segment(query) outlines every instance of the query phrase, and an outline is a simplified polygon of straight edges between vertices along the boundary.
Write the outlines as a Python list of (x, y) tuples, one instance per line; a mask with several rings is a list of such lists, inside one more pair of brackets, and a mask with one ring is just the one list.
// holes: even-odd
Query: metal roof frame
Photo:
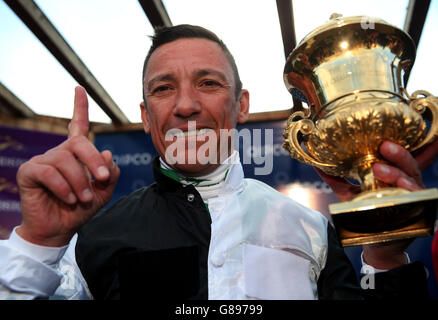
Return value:
[[(278, 13), (283, 44), (284, 50), (284, 54), (286, 59), (292, 51), (297, 45), (296, 41), (296, 37), (294, 20), (293, 7), (292, 0), (276, 0), (277, 9)], [(293, 105), (294, 110), (302, 109), (302, 102), (296, 97), (292, 95)]]
[[(423, 30), (425, 22), (429, 9), (431, 0), (409, 0), (409, 3), (405, 20), (404, 26), (403, 30), (410, 35), (414, 42), (417, 49), (418, 47)], [(406, 88), (409, 79), (410, 71), (405, 73), (404, 80), (405, 86)]]
[(33, 117), (37, 115), (24, 103), (1, 82), (0, 83), (0, 106), (2, 110), (7, 112), (7, 114), (15, 116), (20, 118)]
[(138, 0), (142, 8), (154, 29), (161, 27), (168, 27), (172, 26), (172, 23), (162, 1), (163, 0)]
[(72, 76), (76, 81), (86, 89), (88, 93), (111, 119), (115, 124), (124, 124), (130, 122), (126, 116), (121, 110), (102, 86), (50, 21), (33, 0), (4, 0), (5, 2), (37, 37)]

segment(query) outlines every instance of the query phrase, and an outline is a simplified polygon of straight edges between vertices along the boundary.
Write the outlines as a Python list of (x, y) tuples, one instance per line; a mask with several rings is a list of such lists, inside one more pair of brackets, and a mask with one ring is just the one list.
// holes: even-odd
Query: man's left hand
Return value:
[[(390, 164), (385, 164), (377, 163), (373, 164), (373, 171), (375, 178), (392, 186), (401, 188), (413, 191), (420, 190), (425, 188), (421, 174), (427, 167), (433, 163), (438, 155), (438, 138), (433, 143), (429, 144), (418, 151), (414, 157), (411, 153), (399, 145), (386, 141), (380, 146), (379, 150), (383, 158)], [(366, 263), (378, 269), (391, 269), (406, 263), (405, 250), (414, 239), (409, 239), (369, 245), (363, 245), (363, 258)], [(321, 177), (332, 189), (340, 201), (349, 201), (361, 191), (359, 186), (352, 184), (346, 180), (338, 177), (329, 176), (317, 168), (315, 168), (318, 173)]]

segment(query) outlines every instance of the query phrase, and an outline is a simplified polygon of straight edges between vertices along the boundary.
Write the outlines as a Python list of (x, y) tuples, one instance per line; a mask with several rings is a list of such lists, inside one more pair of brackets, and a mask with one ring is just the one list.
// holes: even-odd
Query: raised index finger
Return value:
[(88, 104), (87, 93), (83, 87), (77, 86), (75, 89), (74, 107), (73, 116), (68, 128), (68, 137), (71, 138), (77, 136), (88, 136), (89, 127), (88, 108)]

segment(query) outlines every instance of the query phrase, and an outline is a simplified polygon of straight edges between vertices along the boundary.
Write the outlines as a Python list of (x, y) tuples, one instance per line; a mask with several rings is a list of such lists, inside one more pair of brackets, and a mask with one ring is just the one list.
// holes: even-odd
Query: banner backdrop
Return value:
[[(291, 158), (286, 150), (282, 149), (283, 137), (283, 131), (287, 121), (271, 121), (265, 122), (250, 123), (239, 126), (239, 143), (235, 145), (239, 150), (246, 178), (253, 178), (264, 182), (297, 201), (322, 213), (330, 219), (328, 205), (337, 200), (331, 190), (319, 177), (312, 167), (301, 163)], [(142, 186), (148, 185), (154, 182), (151, 161), (156, 154), (150, 136), (140, 131), (118, 133), (96, 134), (95, 143), (99, 150), (109, 149), (113, 152), (115, 160), (121, 170), (121, 175), (113, 197), (112, 202)], [(438, 287), (434, 279), (431, 255), (431, 247), (432, 237), (416, 238), (407, 251), (412, 261), (417, 260), (423, 262), (428, 273), (428, 282), (431, 298), (438, 299)], [(427, 188), (438, 187), (438, 160), (424, 172), (424, 182)], [(362, 265), (360, 255), (362, 251), (360, 246), (344, 248), (358, 274)], [(251, 136), (251, 143), (243, 143), (241, 136)]]
[(38, 131), (15, 128), (4, 126), (0, 126), (0, 239), (8, 239), (13, 228), (21, 223), (21, 214), (19, 196), (16, 181), (16, 176), (19, 166), (24, 162), (36, 155), (43, 153), (57, 145), (65, 140), (66, 136), (62, 135)]

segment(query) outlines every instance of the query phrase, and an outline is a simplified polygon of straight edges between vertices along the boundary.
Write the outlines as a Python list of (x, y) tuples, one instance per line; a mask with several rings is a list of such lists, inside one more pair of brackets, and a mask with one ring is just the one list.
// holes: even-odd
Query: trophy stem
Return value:
[(387, 188), (389, 186), (383, 182), (376, 179), (373, 172), (372, 168), (372, 164), (376, 162), (382, 162), (382, 160), (371, 154), (365, 156), (358, 160), (356, 165), (362, 192), (368, 191), (372, 191), (383, 188)]

